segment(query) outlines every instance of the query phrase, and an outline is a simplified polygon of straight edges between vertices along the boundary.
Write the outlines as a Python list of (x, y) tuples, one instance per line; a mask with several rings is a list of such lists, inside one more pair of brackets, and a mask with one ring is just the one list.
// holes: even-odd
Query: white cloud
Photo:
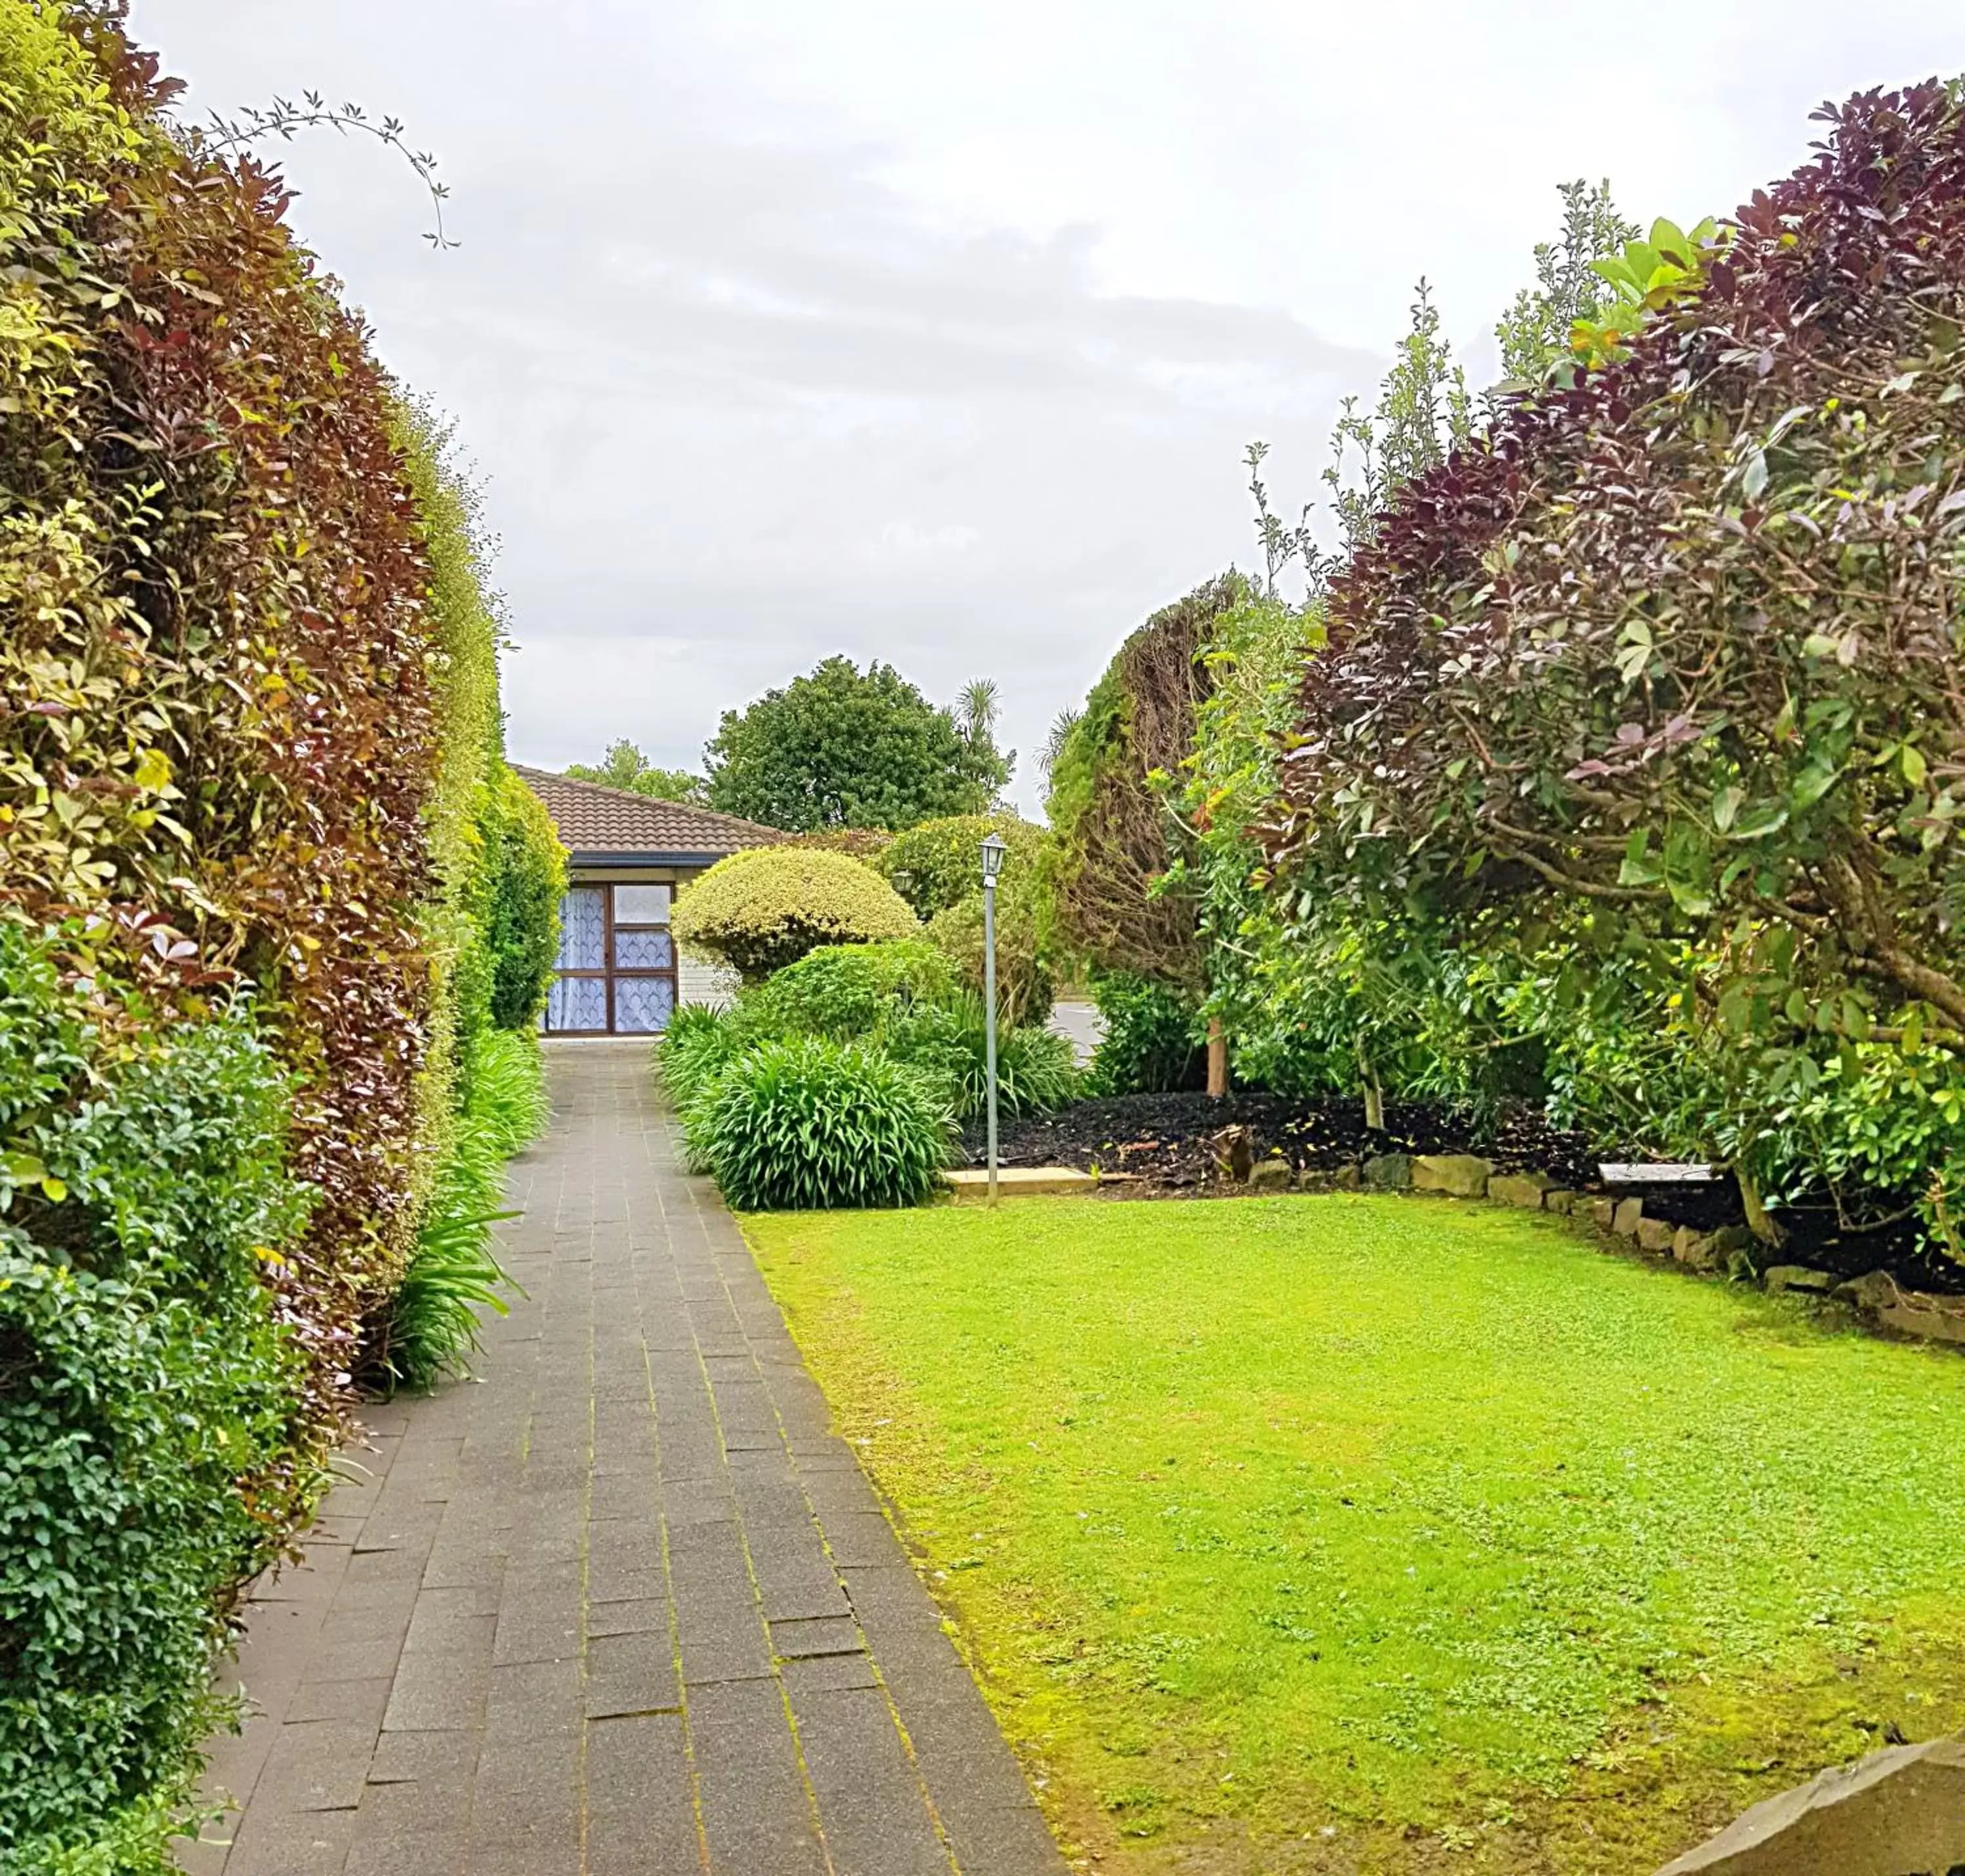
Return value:
[(485, 471), (519, 641), (507, 687), (516, 751), (556, 764), (629, 735), (662, 761), (693, 762), (720, 713), (834, 651), (890, 658), (937, 697), (984, 673), (1001, 680), (1010, 738), (1030, 749), (1140, 616), (1252, 546), (1239, 455), (1251, 436), (1268, 436), (1278, 501), (1311, 493), (1336, 397), (1373, 384), (1423, 270), (1472, 362), (1551, 222), (1557, 180), (1609, 174), (1629, 211), (1690, 217), (1726, 207), (1804, 155), (1812, 104), (1865, 85), (1965, 68), (1965, 28), (1923, 0), (1878, 0), (1856, 14), (1828, 0), (1656, 0), (1642, 18), (1517, 0), (1348, 6), (1263, 0), (1201, 9), (1169, 0), (136, 0), (134, 24), (210, 107), (317, 88), (397, 114), (441, 157), (459, 250), (428, 253), (414, 182), (388, 153), (320, 135), (281, 153), (303, 194), (293, 218), (375, 320), (384, 356), (447, 410)]

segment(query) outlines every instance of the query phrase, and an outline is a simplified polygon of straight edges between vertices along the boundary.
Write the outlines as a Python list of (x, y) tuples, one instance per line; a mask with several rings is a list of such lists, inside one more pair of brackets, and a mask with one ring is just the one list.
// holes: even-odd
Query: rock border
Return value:
[(1404, 1192), (1545, 1212), (1591, 1227), (1600, 1236), (1626, 1240), (1640, 1253), (1668, 1260), (1693, 1274), (1722, 1276), (1732, 1282), (1751, 1283), (1770, 1293), (1812, 1296), (1841, 1303), (1876, 1325), (1912, 1339), (1965, 1347), (1965, 1298), (1903, 1290), (1888, 1273), (1879, 1270), (1847, 1282), (1807, 1266), (1761, 1262), (1771, 1251), (1743, 1226), (1729, 1226), (1707, 1234), (1645, 1215), (1642, 1199), (1576, 1192), (1540, 1172), (1503, 1172), (1493, 1162), (1472, 1154), (1423, 1155), (1388, 1153), (1341, 1169), (1333, 1179), (1307, 1173), (1298, 1179), (1280, 1155), (1254, 1162), (1241, 1181), (1253, 1190)]

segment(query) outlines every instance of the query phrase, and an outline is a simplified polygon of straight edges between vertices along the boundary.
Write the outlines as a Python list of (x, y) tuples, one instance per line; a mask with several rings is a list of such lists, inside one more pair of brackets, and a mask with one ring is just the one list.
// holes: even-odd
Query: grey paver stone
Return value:
[(674, 1126), (654, 1109), (643, 1053), (605, 1045), (552, 1053), (558, 1118), (548, 1141), (513, 1163), (511, 1189), (527, 1215), (501, 1231), (502, 1255), (523, 1289), (507, 1320), (488, 1324), (475, 1384), (376, 1407), (368, 1447), (346, 1461), (306, 1565), (259, 1593), (236, 1675), (269, 1710), (218, 1752), (248, 1800), (230, 1855), (205, 1848), (195, 1876), (635, 1876), (702, 1868), (698, 1816), (715, 1876), (822, 1876), (822, 1820), (835, 1876), (911, 1876), (950, 1870), (937, 1816), (969, 1876), (1060, 1876), (1063, 1867), (1018, 1771), (850, 1446), (841, 1440), (736, 1228), (706, 1183), (676, 1172)]

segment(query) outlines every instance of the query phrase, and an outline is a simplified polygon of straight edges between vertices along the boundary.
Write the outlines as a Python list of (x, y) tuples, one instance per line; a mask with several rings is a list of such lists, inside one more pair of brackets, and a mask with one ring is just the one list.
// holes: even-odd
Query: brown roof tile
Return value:
[(714, 859), (741, 849), (778, 843), (788, 838), (782, 832), (741, 819), (563, 776), (520, 764), (513, 764), (515, 771), (543, 802), (564, 845), (576, 854), (648, 853)]

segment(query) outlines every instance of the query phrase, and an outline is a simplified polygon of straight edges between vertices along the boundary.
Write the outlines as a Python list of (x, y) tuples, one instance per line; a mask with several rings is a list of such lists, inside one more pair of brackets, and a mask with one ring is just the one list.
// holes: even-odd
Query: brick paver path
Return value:
[(527, 1295), (488, 1331), (474, 1381), (372, 1413), (373, 1450), (330, 1497), (305, 1559), (256, 1594), (239, 1668), (259, 1714), (217, 1754), (211, 1781), (245, 1807), (182, 1859), (199, 1876), (551, 1876), (708, 1871), (713, 1876), (1054, 1876), (1064, 1867), (1015, 1764), (849, 1448), (842, 1443), (734, 1224), (706, 1182), (683, 1176), (639, 1047), (586, 1044), (552, 1051), (556, 1122), (513, 1172), (522, 1220), (506, 1228), (503, 1255)]

